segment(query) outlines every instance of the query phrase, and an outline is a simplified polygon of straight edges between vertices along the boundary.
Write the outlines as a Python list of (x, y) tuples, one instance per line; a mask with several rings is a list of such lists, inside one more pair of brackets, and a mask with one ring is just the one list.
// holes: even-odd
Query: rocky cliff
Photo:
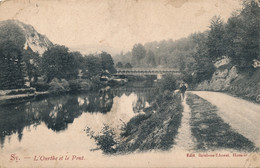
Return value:
[(7, 20), (5, 21), (1, 21), (0, 24), (0, 41), (4, 42), (9, 41), (14, 42), (17, 46), (22, 47), (26, 50), (30, 48), (33, 52), (38, 53), (41, 55), (50, 47), (53, 45), (52, 43), (46, 36), (42, 35), (35, 30), (33, 26), (25, 24), (17, 20)]
[(232, 81), (238, 77), (237, 69), (236, 67), (231, 65), (230, 63), (230, 59), (229, 58), (224, 56), (225, 57), (222, 57), (218, 60), (216, 61), (214, 65), (216, 68), (216, 70), (213, 75), (211, 79), (212, 80), (202, 82), (197, 86), (197, 90), (203, 90), (220, 91), (224, 91), (228, 89)]

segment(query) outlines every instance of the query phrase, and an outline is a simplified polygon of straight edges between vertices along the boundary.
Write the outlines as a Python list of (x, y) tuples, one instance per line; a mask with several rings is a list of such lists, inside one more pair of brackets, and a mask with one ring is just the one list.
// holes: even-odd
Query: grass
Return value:
[(183, 109), (181, 105), (181, 101), (179, 96), (175, 95), (161, 97), (158, 99), (163, 99), (163, 105), (154, 110), (157, 111), (154, 113), (150, 111), (145, 114), (141, 114), (135, 117), (128, 122), (126, 126), (125, 130), (122, 134), (123, 140), (117, 148), (119, 153), (124, 153), (138, 151), (161, 150), (167, 150), (171, 148), (174, 142), (174, 139), (178, 132), (178, 129), (180, 125), (182, 114)]
[(191, 109), (191, 122), (190, 120), (192, 134), (196, 139), (197, 144), (196, 148), (200, 151), (204, 151), (222, 149), (233, 149), (241, 151), (246, 151), (250, 152), (253, 151), (258, 150), (253, 143), (242, 135), (236, 132), (231, 128), (229, 124), (225, 123), (217, 114), (217, 107), (213, 105), (207, 101), (193, 94), (189, 94), (187, 99), (187, 103)]
[[(168, 95), (161, 95), (156, 98), (151, 107), (147, 109), (145, 114), (140, 114), (131, 119), (122, 129), (121, 137), (116, 137), (110, 132), (109, 136), (104, 132), (99, 135), (92, 136), (95, 140), (100, 149), (107, 154), (124, 154), (137, 151), (137, 152), (141, 152), (153, 150), (162, 150), (162, 151), (170, 149), (174, 143), (174, 139), (178, 132), (178, 128), (180, 127), (181, 120), (183, 108), (181, 104), (181, 100), (180, 95), (175, 95), (172, 94)], [(105, 139), (109, 140), (109, 142), (104, 140), (104, 138), (99, 138), (103, 135), (110, 137)], [(114, 141), (110, 141), (113, 136)], [(106, 150), (102, 149), (106, 146)], [(107, 144), (110, 144), (108, 149)], [(115, 142), (117, 143), (110, 143)]]

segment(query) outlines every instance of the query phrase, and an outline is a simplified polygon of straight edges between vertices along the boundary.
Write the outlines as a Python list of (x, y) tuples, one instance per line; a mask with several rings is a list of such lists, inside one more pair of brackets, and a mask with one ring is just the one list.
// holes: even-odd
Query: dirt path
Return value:
[(191, 126), (191, 131), (196, 140), (196, 151), (214, 151), (219, 150), (238, 151), (249, 152), (257, 150), (257, 148), (252, 141), (247, 138), (232, 128), (229, 123), (226, 122), (218, 115), (219, 111), (217, 107), (206, 100), (194, 94), (188, 94), (187, 100), (187, 104), (191, 107), (191, 118), (190, 122)]
[(216, 106), (217, 108), (216, 114), (221, 117), (224, 121), (224, 122), (229, 124), (232, 128), (234, 130), (248, 139), (253, 142), (258, 147), (260, 147), (260, 105), (256, 104), (237, 98), (230, 96), (226, 94), (217, 92), (199, 91), (194, 91), (190, 93), (195, 94), (204, 99), (208, 101), (212, 104)]
[(183, 110), (183, 114), (181, 122), (181, 125), (179, 129), (178, 128), (178, 133), (176, 138), (175, 141), (174, 149), (180, 150), (178, 149), (185, 150), (193, 150), (194, 148), (195, 147), (193, 138), (191, 132), (190, 122), (191, 114), (191, 110), (189, 106), (187, 105), (186, 100), (187, 95), (182, 102)]

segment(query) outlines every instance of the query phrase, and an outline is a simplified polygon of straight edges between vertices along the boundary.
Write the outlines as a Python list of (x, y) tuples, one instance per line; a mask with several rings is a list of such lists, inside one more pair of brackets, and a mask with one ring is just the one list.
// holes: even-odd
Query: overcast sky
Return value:
[(100, 50), (105, 50), (113, 54), (117, 52), (130, 50), (134, 44), (139, 42), (144, 44), (146, 42), (173, 39), (173, 40), (185, 37), (192, 33), (207, 30), (211, 19), (214, 15), (219, 15), (226, 21), (234, 10), (241, 8), (241, 0), (10, 0), (6, 0), (0, 4), (0, 20), (17, 19), (27, 24), (31, 24), (39, 33), (44, 34), (54, 43), (68, 46), (72, 50), (79, 50), (83, 53), (88, 53)]

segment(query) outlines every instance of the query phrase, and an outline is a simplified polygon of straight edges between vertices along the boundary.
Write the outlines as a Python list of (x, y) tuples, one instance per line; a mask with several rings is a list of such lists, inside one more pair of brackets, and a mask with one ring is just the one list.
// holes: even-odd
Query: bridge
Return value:
[(148, 75), (158, 75), (156, 76), (161, 75), (170, 74), (179, 75), (180, 73), (180, 71), (176, 69), (141, 69), (134, 68), (130, 69), (117, 69), (117, 72), (113, 75), (117, 76), (122, 75), (133, 75), (137, 76)]
[(147, 87), (149, 88), (143, 87), (121, 87), (119, 88), (112, 88), (111, 90), (113, 94), (117, 96), (123, 93), (130, 93), (134, 92), (139, 93), (148, 93), (154, 91), (155, 91), (158, 89), (154, 87)]

